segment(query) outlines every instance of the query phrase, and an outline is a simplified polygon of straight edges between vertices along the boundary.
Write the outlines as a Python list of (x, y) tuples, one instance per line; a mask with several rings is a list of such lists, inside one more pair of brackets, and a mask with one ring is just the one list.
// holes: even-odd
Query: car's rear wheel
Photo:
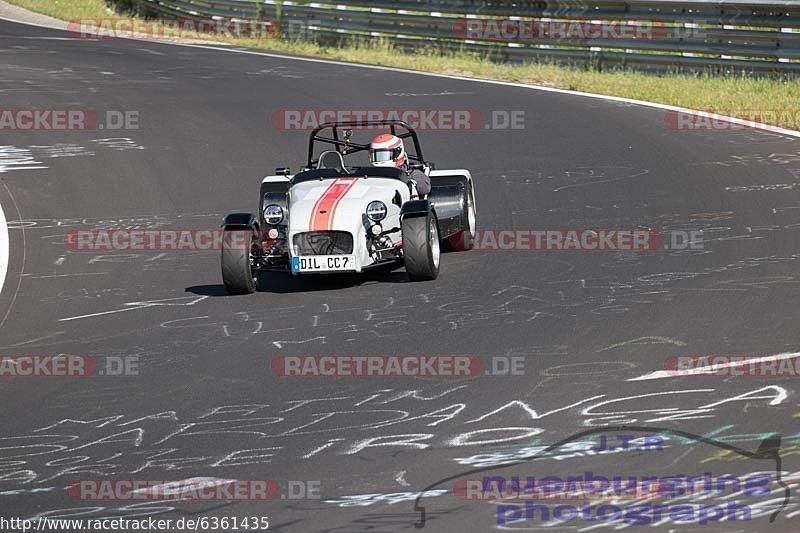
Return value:
[(412, 281), (424, 281), (436, 279), (439, 273), (440, 257), (440, 249), (438, 225), (434, 212), (428, 212), (425, 216), (408, 217), (404, 218), (401, 225), (404, 259), (407, 273)]
[(460, 230), (443, 241), (444, 247), (446, 251), (464, 251), (471, 250), (474, 246), (474, 241), (476, 234), (476, 213), (472, 188), (463, 191), (464, 196), (462, 220), (464, 220), (464, 227)]
[(252, 230), (224, 230), (223, 235), (221, 257), (221, 269), (224, 286), (230, 294), (249, 294), (255, 292), (257, 285), (257, 272), (252, 267), (251, 255), (254, 250), (254, 239)]

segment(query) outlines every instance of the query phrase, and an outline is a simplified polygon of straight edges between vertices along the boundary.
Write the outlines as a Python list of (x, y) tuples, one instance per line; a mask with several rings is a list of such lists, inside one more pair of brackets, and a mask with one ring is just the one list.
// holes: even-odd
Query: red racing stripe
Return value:
[(320, 205), (336, 184), (337, 180), (333, 180), (325, 190), (318, 198), (315, 203), (312, 209), (310, 218), (309, 227), (309, 231), (314, 229), (315, 224), (315, 220), (316, 216), (320, 209)]
[(311, 231), (325, 231), (330, 229), (332, 222), (334, 211), (339, 202), (347, 193), (357, 181), (358, 178), (339, 178), (326, 190), (315, 205), (311, 220)]
[(335, 201), (333, 205), (330, 210), (330, 213), (327, 230), (333, 230), (333, 218), (339, 205), (341, 201), (353, 187), (357, 182), (358, 180), (354, 178), (347, 185), (346, 189)]

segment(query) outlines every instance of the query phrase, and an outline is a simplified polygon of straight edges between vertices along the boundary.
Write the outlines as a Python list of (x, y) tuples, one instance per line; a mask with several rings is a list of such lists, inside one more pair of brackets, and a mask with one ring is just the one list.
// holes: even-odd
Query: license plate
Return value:
[(355, 255), (322, 255), (320, 256), (298, 256), (292, 258), (292, 272), (314, 272), (337, 271), (350, 271), (355, 270)]

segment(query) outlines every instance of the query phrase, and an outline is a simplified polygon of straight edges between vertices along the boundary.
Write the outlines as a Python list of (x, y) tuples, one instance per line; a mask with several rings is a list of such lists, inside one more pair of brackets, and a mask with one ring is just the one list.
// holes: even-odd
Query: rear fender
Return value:
[(438, 220), (440, 239), (445, 239), (459, 232), (467, 223), (465, 216), (465, 208), (466, 198), (464, 185), (461, 183), (454, 185), (432, 187), (432, 191), (428, 197), (436, 211)]
[(466, 169), (445, 169), (441, 170), (430, 170), (431, 187), (446, 186), (461, 184), (468, 190), (472, 187), (473, 183), (472, 177), (470, 171)]
[(464, 207), (465, 193), (472, 195), (473, 208), (475, 204), (475, 197), (471, 173), (466, 169), (447, 169), (445, 170), (434, 170), (430, 172), (431, 184), (431, 192), (428, 196), (437, 212), (440, 234), (442, 240), (458, 233), (468, 222), (464, 218), (465, 205)]

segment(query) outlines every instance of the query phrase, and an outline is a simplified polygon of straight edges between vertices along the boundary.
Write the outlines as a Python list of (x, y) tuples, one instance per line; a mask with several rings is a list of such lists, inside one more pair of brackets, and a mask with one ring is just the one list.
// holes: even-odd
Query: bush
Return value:
[(117, 13), (123, 13), (148, 18), (157, 18), (158, 13), (143, 0), (106, 0), (107, 5), (114, 8)]

